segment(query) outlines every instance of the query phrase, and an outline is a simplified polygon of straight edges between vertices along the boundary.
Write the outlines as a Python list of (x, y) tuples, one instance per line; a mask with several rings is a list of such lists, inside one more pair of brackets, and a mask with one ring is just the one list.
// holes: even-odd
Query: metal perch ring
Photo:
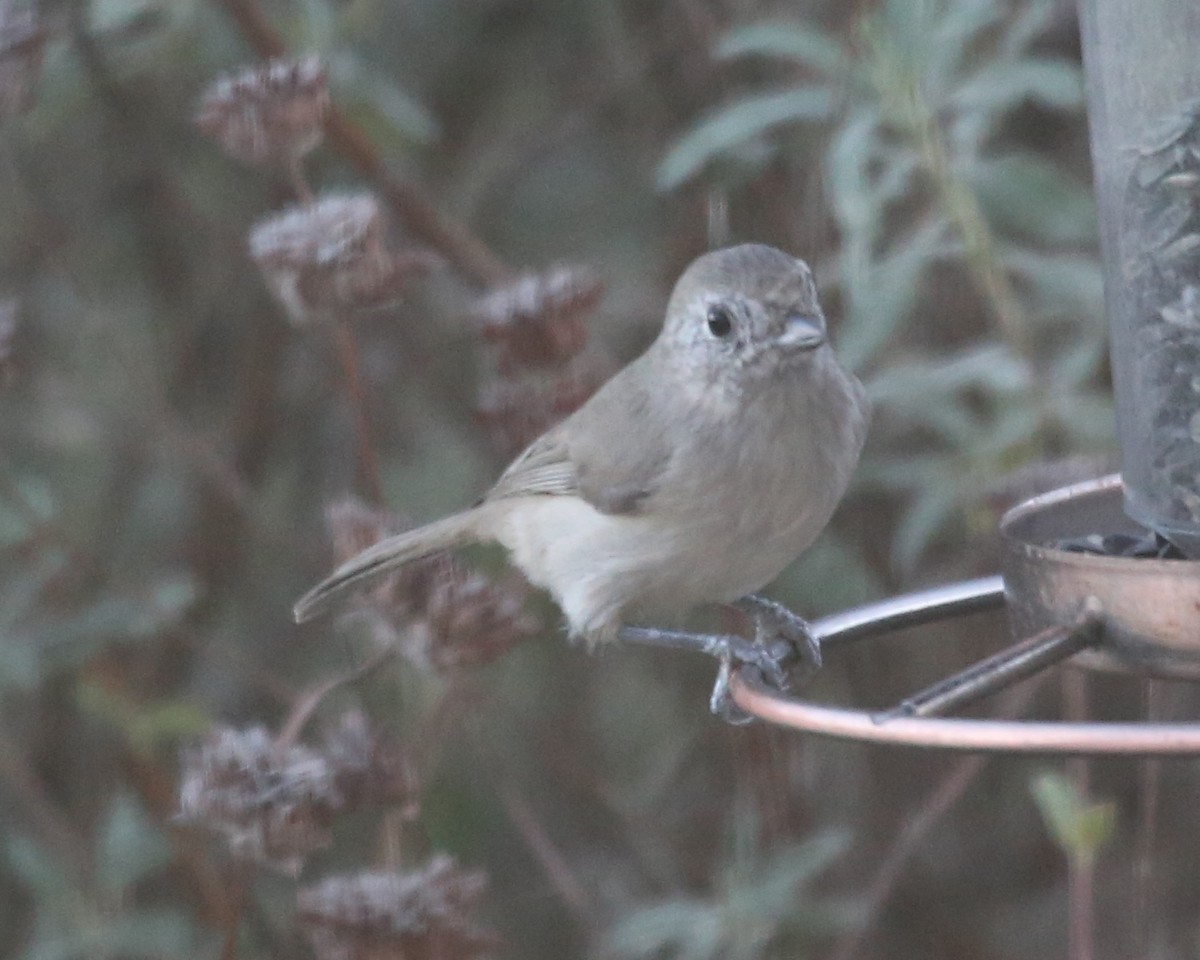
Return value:
[[(732, 698), (741, 709), (762, 720), (819, 735), (877, 743), (980, 752), (1148, 756), (1188, 756), (1200, 754), (1200, 723), (1052, 722), (958, 719), (920, 715), (929, 703), (945, 709), (947, 682), (939, 684), (886, 714), (820, 705), (770, 690), (748, 668), (737, 671), (731, 685)], [(867, 639), (895, 630), (1004, 607), (1004, 578), (993, 576), (904, 595), (827, 617), (810, 625), (826, 651), (853, 640)], [(1073, 625), (1039, 635), (953, 678), (955, 689), (966, 693), (948, 698), (955, 706), (1017, 680), (1068, 656), (1090, 642), (1086, 618)]]

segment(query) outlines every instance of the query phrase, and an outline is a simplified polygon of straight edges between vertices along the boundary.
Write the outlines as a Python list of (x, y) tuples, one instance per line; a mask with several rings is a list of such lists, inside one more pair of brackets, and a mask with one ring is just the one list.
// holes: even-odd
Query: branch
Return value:
[[(329, 142), (363, 177), (372, 182), (396, 212), (413, 235), (438, 251), (465, 276), (481, 286), (495, 286), (511, 277), (511, 269), (464, 225), (443, 216), (416, 185), (395, 175), (388, 168), (376, 147), (362, 130), (334, 106), (326, 118), (325, 131)], [(228, 14), (256, 53), (265, 59), (285, 57), (290, 54), (281, 36), (266, 17), (255, 0), (215, 0)]]

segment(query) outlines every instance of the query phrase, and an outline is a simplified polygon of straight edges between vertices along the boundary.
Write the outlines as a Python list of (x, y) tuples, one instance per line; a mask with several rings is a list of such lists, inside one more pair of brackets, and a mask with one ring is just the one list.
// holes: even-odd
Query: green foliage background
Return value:
[[(917, 585), (995, 569), (993, 490), (1012, 469), (1056, 457), (1111, 452), (1113, 426), (1076, 33), (1070, 5), (1049, 0), (815, 0), (794, 4), (702, 0), (263, 0), (262, 9), (295, 51), (316, 51), (329, 63), (333, 95), (398, 171), (515, 268), (585, 262), (609, 289), (589, 328), (595, 346), (626, 360), (653, 337), (673, 277), (709, 243), (710, 211), (727, 209), (731, 239), (776, 243), (814, 263), (840, 351), (868, 384), (878, 411), (864, 462), (833, 527), (772, 592), (808, 617)], [(296, 694), (362, 658), (362, 639), (324, 623), (293, 627), (290, 605), (330, 564), (322, 507), (355, 487), (353, 431), (329, 336), (289, 325), (246, 256), (248, 227), (289, 200), (282, 178), (232, 162), (190, 125), (198, 95), (215, 74), (256, 59), (221, 3), (201, 0), (46, 0), (51, 36), (33, 110), (0, 126), (0, 294), (16, 299), (18, 322), (0, 400), (0, 955), (29, 958), (218, 956), (233, 872), (217, 841), (172, 825), (179, 752), (216, 723), (278, 725)], [(420, 821), (405, 830), (405, 863), (439, 848), (491, 874), (486, 920), (502, 934), (504, 957), (823, 957), (862, 929), (854, 957), (1045, 957), (1064, 950), (1066, 865), (1027, 790), (1034, 764), (992, 760), (922, 843), (883, 903), (872, 898), (877, 871), (954, 759), (803, 739), (768, 728), (727, 729), (705, 712), (711, 664), (628, 649), (588, 657), (551, 628), (498, 663), (472, 671), (423, 787)], [(357, 323), (367, 394), (390, 506), (414, 518), (434, 517), (475, 497), (499, 468), (472, 414), (485, 355), (465, 316), (480, 289), (448, 267)], [(880, 707), (1004, 641), (995, 619), (832, 656), (813, 695)], [(1183, 763), (1166, 770), (1153, 905), (1167, 957), (1200, 939), (1186, 809), (1197, 773)], [(1098, 768), (1095, 789), (1118, 800), (1113, 836), (1096, 854), (1101, 956), (1130, 955), (1136, 767)], [(444, 682), (397, 664), (325, 704), (325, 714), (355, 704), (402, 737), (421, 727)], [(303, 955), (287, 879), (253, 875), (238, 946), (241, 957)], [(333, 848), (310, 862), (305, 878), (382, 862), (376, 822), (339, 823)], [(1141, 709), (1137, 686), (1103, 678), (1092, 683), (1099, 712), (1132, 715)], [(363, 183), (327, 146), (308, 164), (322, 189)], [(1033, 712), (1058, 711), (1053, 681), (1035, 697)], [(1179, 691), (1165, 709), (1185, 711), (1191, 696)]]

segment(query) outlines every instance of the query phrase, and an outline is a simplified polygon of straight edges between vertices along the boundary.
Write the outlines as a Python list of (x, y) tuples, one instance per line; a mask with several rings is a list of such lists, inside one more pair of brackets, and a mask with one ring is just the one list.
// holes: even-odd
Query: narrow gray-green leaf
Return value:
[(968, 168), (968, 178), (990, 223), (1008, 233), (1049, 244), (1081, 244), (1093, 240), (1097, 234), (1095, 207), (1090, 186), (1066, 174), (1060, 167), (1037, 155), (1025, 153), (1017, 153), (994, 159), (979, 160)]
[(434, 142), (440, 134), (438, 122), (431, 112), (412, 94), (397, 84), (389, 75), (347, 51), (339, 51), (329, 57), (330, 78), (339, 102), (357, 119), (374, 132), (388, 134), (424, 144)]
[(761, 22), (731, 29), (716, 45), (714, 55), (721, 59), (733, 59), (751, 55), (787, 59), (801, 64), (829, 77), (837, 76), (843, 73), (848, 61), (846, 53), (839, 40), (814, 27), (797, 23)]
[(1015, 61), (991, 61), (978, 70), (953, 95), (952, 102), (959, 110), (968, 111), (980, 110), (997, 114), (1011, 110), (1027, 101), (1054, 109), (1069, 110), (1081, 107), (1083, 100), (1082, 75), (1078, 65), (1064, 59), (1042, 58), (1026, 58)]
[(670, 149), (658, 167), (656, 179), (658, 187), (663, 190), (673, 189), (696, 175), (710, 160), (780, 125), (825, 120), (832, 110), (832, 97), (827, 89), (817, 86), (799, 86), (790, 89), (742, 98), (712, 113), (686, 134)]
[(910, 574), (941, 530), (960, 509), (958, 493), (952, 478), (953, 474), (946, 470), (940, 482), (933, 476), (925, 489), (906, 510), (895, 536), (892, 547), (892, 559), (897, 569), (904, 575)]
[(114, 797), (100, 834), (96, 868), (99, 881), (106, 890), (114, 895), (120, 895), (128, 886), (165, 864), (169, 858), (169, 848), (157, 828), (130, 795), (122, 793)]

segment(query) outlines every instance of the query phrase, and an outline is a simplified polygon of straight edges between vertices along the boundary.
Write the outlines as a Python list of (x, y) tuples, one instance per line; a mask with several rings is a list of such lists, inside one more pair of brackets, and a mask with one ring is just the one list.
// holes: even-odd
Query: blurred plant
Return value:
[(301, 326), (321, 317), (340, 319), (351, 311), (383, 304), (396, 299), (413, 276), (424, 274), (436, 260), (424, 251), (391, 252), (386, 241), (386, 224), (373, 194), (336, 195), (330, 194), (261, 221), (253, 228), (249, 240), (250, 253), (274, 294), (294, 322)]
[(274, 739), (263, 726), (239, 730), (224, 728), (211, 732), (202, 746), (185, 755), (179, 795), (179, 822), (205, 827), (223, 836), (235, 858), (263, 863), (296, 876), (310, 854), (331, 844), (331, 828), (337, 816), (357, 809), (407, 804), (413, 800), (415, 779), (407, 763), (394, 746), (385, 745), (370, 732), (361, 713), (349, 713), (327, 737), (323, 749), (317, 750), (288, 742), (286, 735)]
[(474, 926), (471, 917), (487, 885), (483, 873), (458, 870), (452, 857), (435, 856), (423, 868), (406, 873), (374, 872), (328, 878), (298, 892), (297, 918), (319, 960), (472, 960), (485, 956), (495, 944), (495, 936)]
[(87, 870), (73, 870), (47, 853), (46, 849), (19, 830), (8, 831), (4, 843), (5, 863), (38, 899), (39, 907), (22, 956), (30, 958), (61, 958), (103, 956), (186, 958), (213, 952), (213, 939), (201, 932), (187, 909), (135, 902), (135, 892), (161, 880), (173, 854), (163, 834), (133, 797), (126, 793), (116, 793), (96, 826), (94, 850), (77, 852), (90, 864)]
[(41, 66), (46, 36), (39, 22), (35, 9), (19, 0), (5, 0), (0, 6), (0, 123), (29, 110), (34, 101), (37, 76)]
[(813, 897), (806, 888), (844, 852), (850, 840), (844, 832), (830, 831), (760, 857), (735, 859), (711, 898), (678, 898), (635, 908), (618, 921), (608, 938), (604, 955), (627, 960), (650, 958), (677, 958), (681, 960), (755, 960), (768, 951), (783, 951), (789, 956), (802, 956), (799, 946), (844, 930), (856, 923), (860, 912), (852, 901)]
[(1031, 791), (1046, 827), (1052, 838), (1066, 856), (1069, 864), (1068, 893), (1069, 936), (1068, 957), (1072, 960), (1091, 960), (1095, 955), (1095, 867), (1098, 851), (1113, 835), (1116, 823), (1116, 805), (1110, 802), (1089, 803), (1078, 786), (1069, 778), (1057, 773), (1047, 772), (1036, 776), (1031, 783)]
[(1111, 838), (1116, 822), (1116, 808), (1112, 802), (1088, 803), (1070, 780), (1058, 774), (1047, 772), (1038, 775), (1031, 783), (1031, 790), (1046, 827), (1054, 841), (1072, 862), (1091, 866), (1100, 848)]
[(587, 343), (587, 318), (594, 312), (603, 294), (603, 284), (590, 269), (558, 265), (540, 274), (527, 273), (510, 284), (495, 289), (477, 301), (473, 311), (474, 323), (485, 339), (495, 345), (496, 376), (481, 387), (476, 412), (500, 458), (512, 458), (545, 431), (580, 407), (614, 371), (602, 356), (583, 352)]
[[(909, 501), (893, 543), (892, 558), (900, 572), (909, 572), (932, 543), (992, 479), (1031, 459), (1106, 443), (1113, 433), (1111, 406), (1096, 388), (1104, 353), (1100, 273), (1093, 250), (1096, 226), (1088, 189), (1042, 155), (998, 146), (1005, 121), (1029, 109), (1078, 114), (1083, 103), (1079, 65), (1035, 52), (1035, 44), (1055, 6), (1042, 0), (1020, 3), (1003, 0), (887, 0), (860, 19), (855, 42), (850, 45), (808, 23), (758, 23), (733, 29), (716, 45), (715, 55), (725, 61), (766, 60), (807, 78), (783, 93), (737, 99), (678, 142), (659, 165), (660, 184), (672, 188), (733, 153), (751, 151), (759, 164), (783, 148), (766, 137), (798, 119), (826, 124), (828, 142), (822, 162), (841, 247), (832, 274), (844, 308), (838, 348), (850, 364), (866, 372), (876, 409), (875, 429), (859, 482), (904, 495)], [(976, 292), (946, 305), (924, 293), (935, 269), (959, 268)], [(961, 345), (951, 354), (923, 351), (932, 326), (943, 326)], [(974, 313), (991, 318), (992, 330), (981, 329)]]
[(246, 69), (239, 74), (218, 79), (204, 94), (195, 121), (199, 128), (222, 145), (232, 156), (251, 164), (281, 163), (287, 168), (316, 147), (323, 137), (323, 127), (330, 103), (325, 68), (316, 56), (294, 61), (279, 60)]
[[(383, 649), (396, 648), (414, 665), (444, 673), (497, 660), (517, 644), (540, 631), (540, 623), (524, 609), (530, 587), (518, 576), (510, 575), (498, 581), (470, 569), (450, 555), (443, 555), (412, 563), (381, 579), (352, 609), (349, 616), (366, 621), (377, 644)], [(407, 530), (407, 524), (349, 498), (327, 508), (327, 521), (335, 548), (336, 562), (341, 563), (384, 537)]]

